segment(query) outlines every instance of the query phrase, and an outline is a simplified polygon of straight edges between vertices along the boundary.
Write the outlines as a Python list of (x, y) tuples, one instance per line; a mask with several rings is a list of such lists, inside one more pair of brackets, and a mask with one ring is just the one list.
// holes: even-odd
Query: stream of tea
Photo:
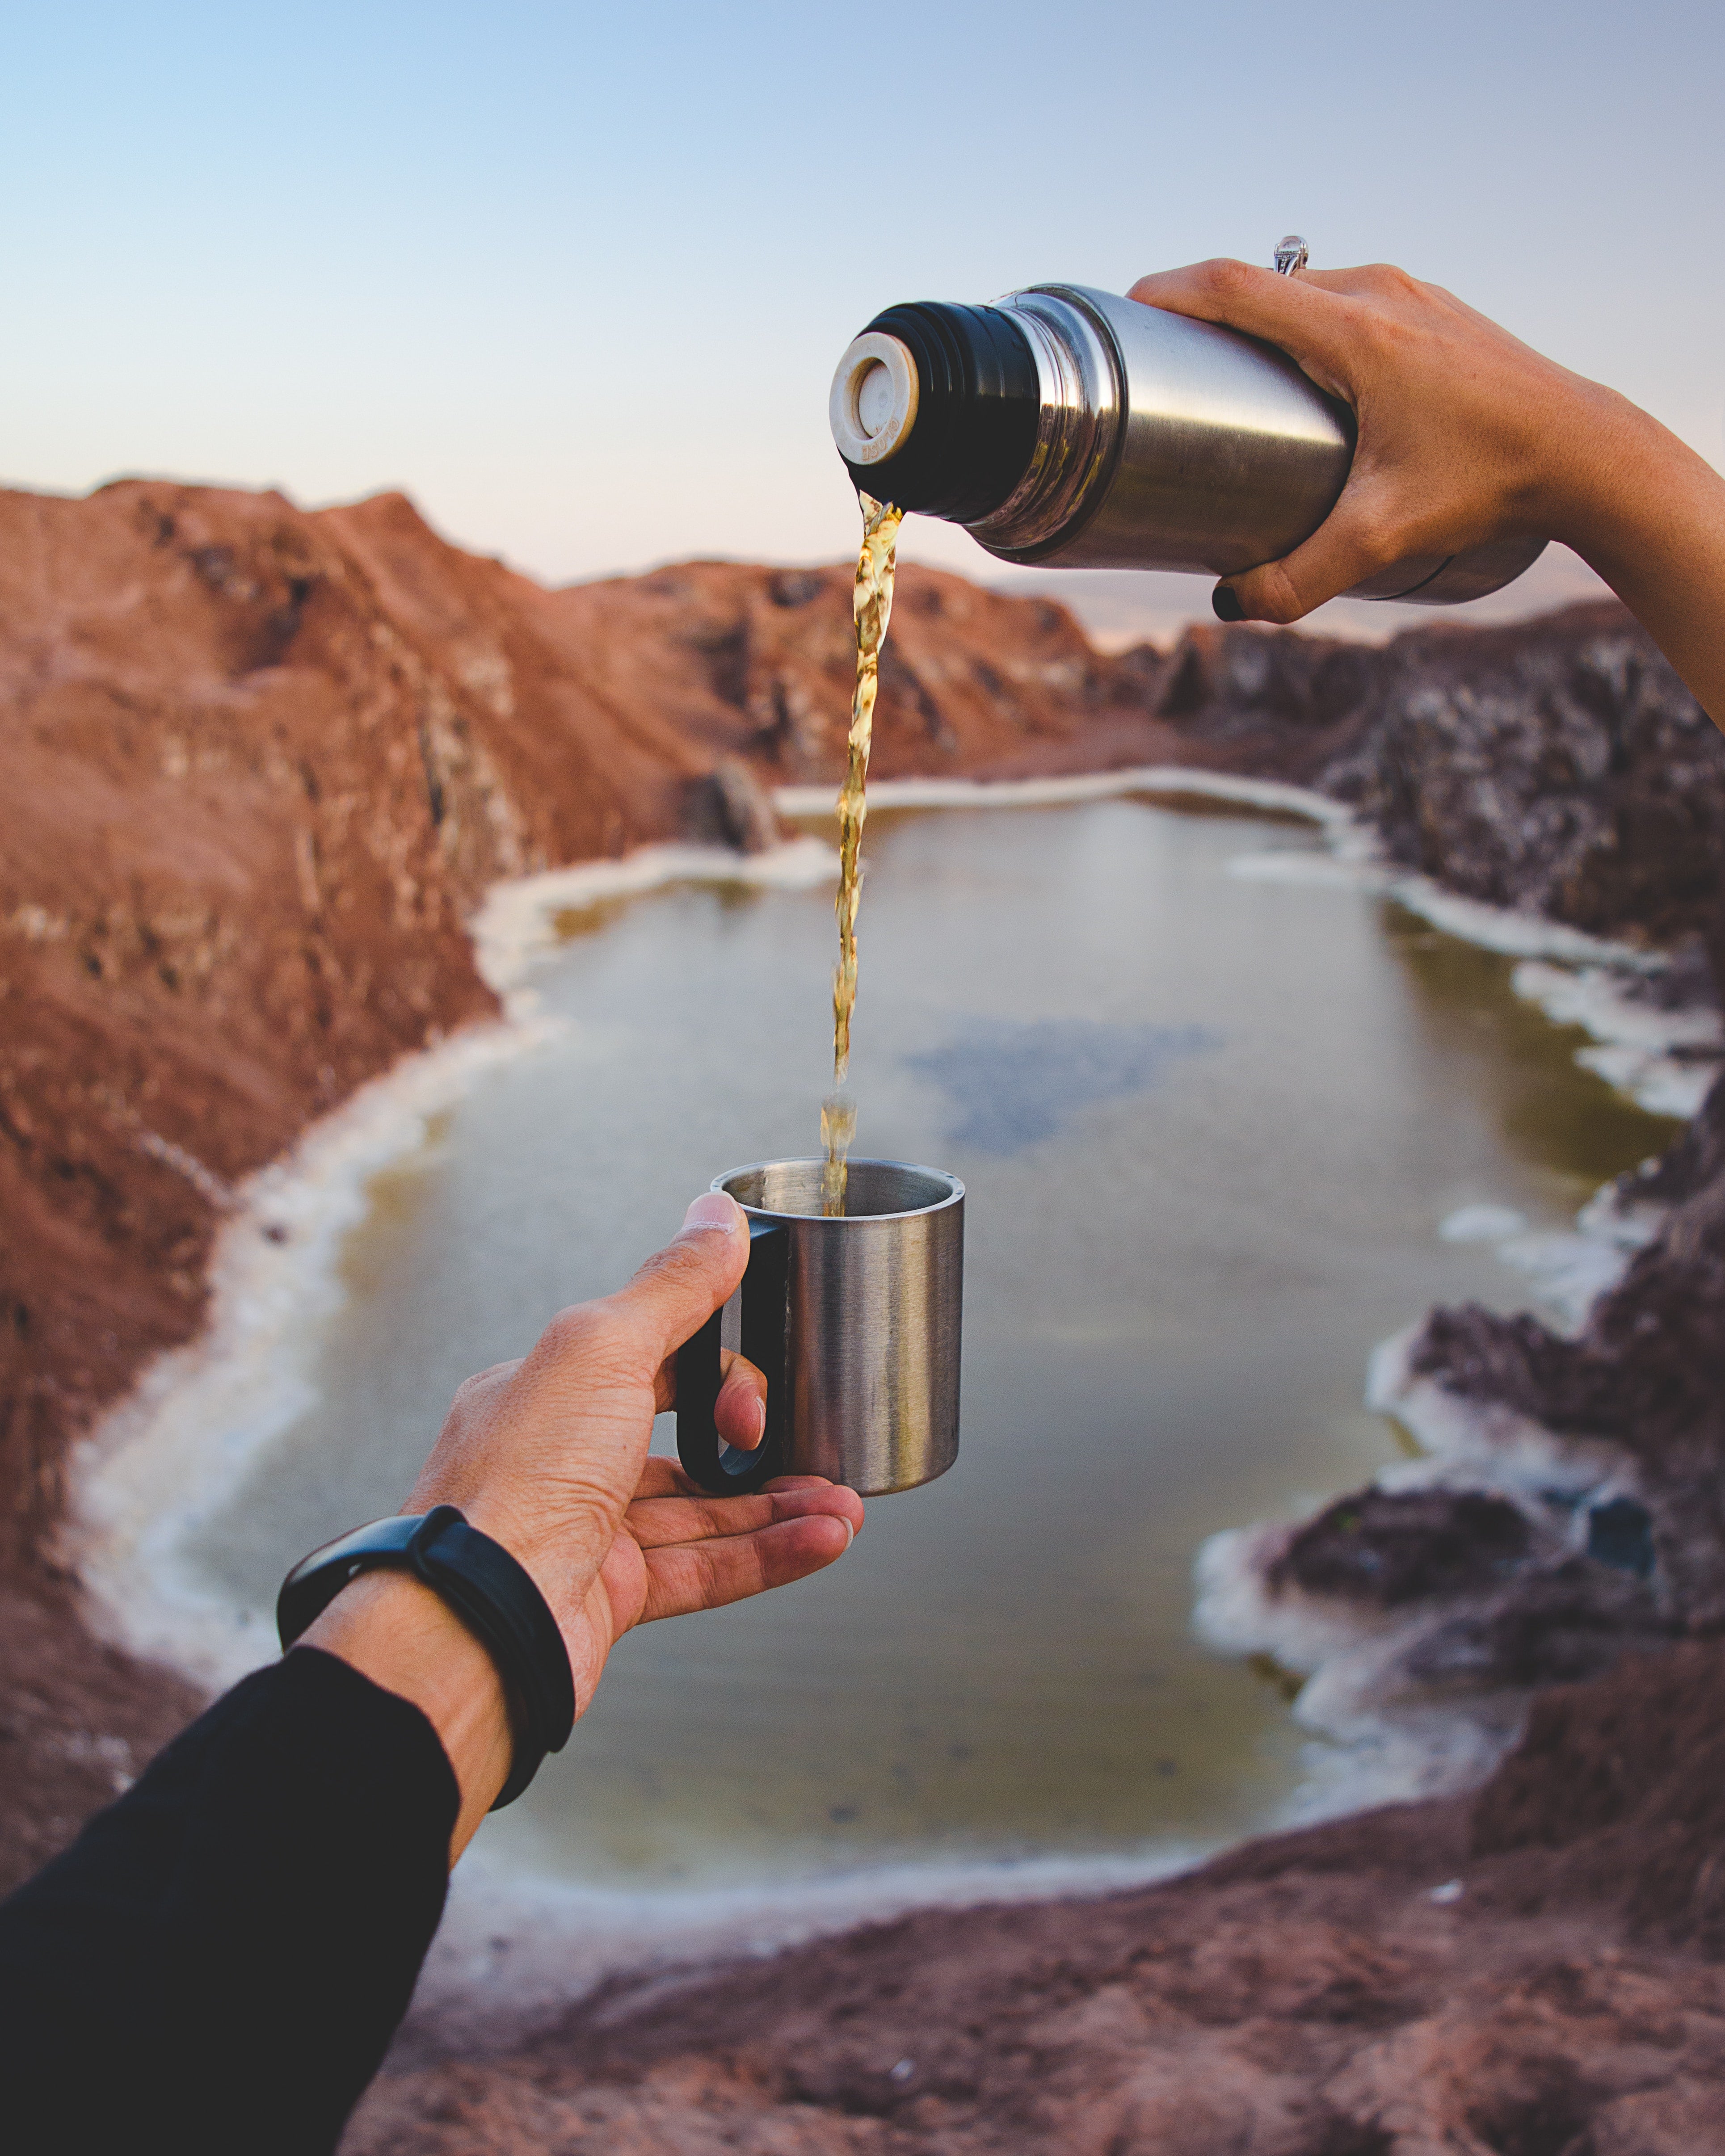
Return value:
[(834, 1039), (833, 1091), (822, 1106), (821, 1130), (824, 1159), (822, 1214), (828, 1218), (844, 1215), (850, 1152), (856, 1122), (855, 1103), (845, 1091), (849, 1073), (851, 1021), (857, 986), (856, 921), (860, 895), (860, 844), (866, 814), (866, 782), (880, 652), (887, 631), (893, 596), (896, 537), (905, 511), (859, 492), (865, 533), (855, 570), (853, 598), (856, 662), (845, 780), (836, 808), (840, 829), (840, 880), (836, 902), (840, 954), (833, 980)]

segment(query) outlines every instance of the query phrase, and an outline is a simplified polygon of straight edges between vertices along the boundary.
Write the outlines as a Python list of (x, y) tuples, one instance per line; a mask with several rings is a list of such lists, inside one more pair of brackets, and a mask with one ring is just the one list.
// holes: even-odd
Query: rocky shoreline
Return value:
[[(1473, 1309), (1433, 1312), (1404, 1346), (1390, 1405), (1437, 1402), (1469, 1442), (1409, 1480), (1350, 1495), (1254, 1550), (1264, 1604), (1393, 1636), (1407, 1694), (1469, 1702), (1513, 1749), (1481, 1791), (1253, 1845), (1174, 1885), (1103, 1901), (914, 1917), (737, 1969), (614, 1989), (501, 2057), (401, 2056), (355, 2124), (352, 2149), (1224, 2149), (1325, 2156), (1446, 2148), (1591, 2156), (1703, 2146), (1725, 2073), (1719, 1867), (1725, 1797), (1712, 1731), (1725, 1557), (1719, 1468), (1725, 1440), (1725, 1095), (1717, 1091), (1673, 1150), (1617, 1193), (1626, 1265), (1575, 1332)], [(495, 880), (674, 837), (759, 847), (773, 835), (770, 788), (833, 779), (841, 760), (849, 573), (697, 565), (553, 593), (439, 542), (398, 496), (308, 516), (279, 499), (130, 481), (79, 503), (0, 495), (0, 676), (13, 781), (1, 914), (9, 1024), (0, 1053), (0, 1167), (5, 1193), (0, 1839), (6, 1879), (32, 1869), (192, 1710), (186, 1686), (90, 1638), (57, 1538), (69, 1447), (155, 1353), (196, 1332), (209, 1250), (235, 1183), (393, 1058), (492, 1009), (462, 926)], [(1175, 762), (1313, 784), (1349, 805), (1398, 867), (1649, 952), (1626, 990), (1655, 1007), (1705, 1002), (1718, 950), (1725, 745), (1621, 610), (1593, 606), (1515, 629), (1435, 625), (1374, 649), (1252, 629), (1196, 629), (1171, 653), (1096, 654), (1061, 608), (907, 574), (883, 679), (875, 765), (881, 776), (1017, 777)]]

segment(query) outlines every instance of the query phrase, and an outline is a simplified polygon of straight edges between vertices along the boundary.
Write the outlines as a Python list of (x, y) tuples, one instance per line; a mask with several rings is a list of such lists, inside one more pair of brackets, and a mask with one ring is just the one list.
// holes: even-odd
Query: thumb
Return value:
[(1228, 578), (1213, 593), (1213, 611), (1224, 622), (1254, 621), (1285, 624), (1294, 623), (1325, 602), (1344, 593), (1387, 567), (1406, 550), (1386, 545), (1383, 521), (1375, 514), (1365, 490), (1350, 482), (1319, 529), (1286, 557)]
[(748, 1218), (740, 1205), (725, 1192), (707, 1192), (691, 1203), (677, 1237), (644, 1262), (625, 1287), (611, 1299), (614, 1307), (630, 1322), (655, 1365), (685, 1342), (733, 1292), (747, 1265), (749, 1249)]

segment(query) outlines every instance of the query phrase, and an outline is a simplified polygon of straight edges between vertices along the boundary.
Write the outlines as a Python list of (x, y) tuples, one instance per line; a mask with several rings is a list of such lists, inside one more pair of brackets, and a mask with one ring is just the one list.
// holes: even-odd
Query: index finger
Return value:
[(1343, 371), (1349, 326), (1344, 301), (1357, 290), (1351, 272), (1302, 272), (1292, 277), (1231, 259), (1222, 258), (1140, 278), (1127, 295), (1136, 301), (1264, 338), (1283, 349), (1324, 387), (1336, 383)]

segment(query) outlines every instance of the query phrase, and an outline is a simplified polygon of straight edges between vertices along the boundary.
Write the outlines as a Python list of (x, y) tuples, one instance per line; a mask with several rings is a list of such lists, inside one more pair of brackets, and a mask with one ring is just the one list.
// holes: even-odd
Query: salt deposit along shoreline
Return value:
[[(664, 847), (492, 886), (470, 924), (479, 969), (504, 1003), (505, 1018), (408, 1058), (308, 1131), (293, 1152), (241, 1187), (215, 1255), (210, 1323), (198, 1342), (162, 1358), (79, 1453), (77, 1510), (67, 1535), (108, 1633), (215, 1687), (274, 1654), (265, 1626), (242, 1624), (176, 1562), (176, 1549), (305, 1405), (317, 1323), (341, 1295), (336, 1272), (342, 1239), (363, 1214), (369, 1178), (425, 1142), (429, 1126), (482, 1070), (547, 1037), (530, 981), (536, 958), (557, 947), (557, 916), (683, 880), (741, 880), (767, 887), (807, 887), (832, 875), (831, 850), (809, 838), (747, 858), (709, 848)], [(620, 1971), (772, 1949), (915, 1907), (1108, 1894), (1172, 1875), (1214, 1852), (1157, 1847), (1136, 1856), (882, 1866), (803, 1887), (606, 1895), (542, 1879), (490, 1860), (464, 1865), (421, 1993), (420, 2012), (450, 2041), (489, 2041)], [(1089, 780), (967, 788), (880, 783), (877, 806), (910, 808), (1045, 805), (1126, 793), (1212, 799), (1300, 817), (1326, 829), (1333, 856), (1284, 855), (1285, 869), (1332, 858), (1351, 881), (1383, 883), (1348, 814), (1300, 788), (1157, 767)], [(1332, 1720), (1327, 1734), (1353, 1740), (1344, 1764), (1334, 1751), (1285, 1816), (1286, 1825), (1478, 1779), (1496, 1757), (1450, 1741), (1435, 1780), (1429, 1743), (1421, 1756), (1389, 1755), (1358, 1702), (1351, 1732)], [(1471, 908), (1463, 917), (1491, 948), (1533, 949), (1647, 968), (1646, 956)], [(1245, 857), (1245, 873), (1276, 873), (1272, 855)], [(798, 796), (780, 805), (808, 813)]]

